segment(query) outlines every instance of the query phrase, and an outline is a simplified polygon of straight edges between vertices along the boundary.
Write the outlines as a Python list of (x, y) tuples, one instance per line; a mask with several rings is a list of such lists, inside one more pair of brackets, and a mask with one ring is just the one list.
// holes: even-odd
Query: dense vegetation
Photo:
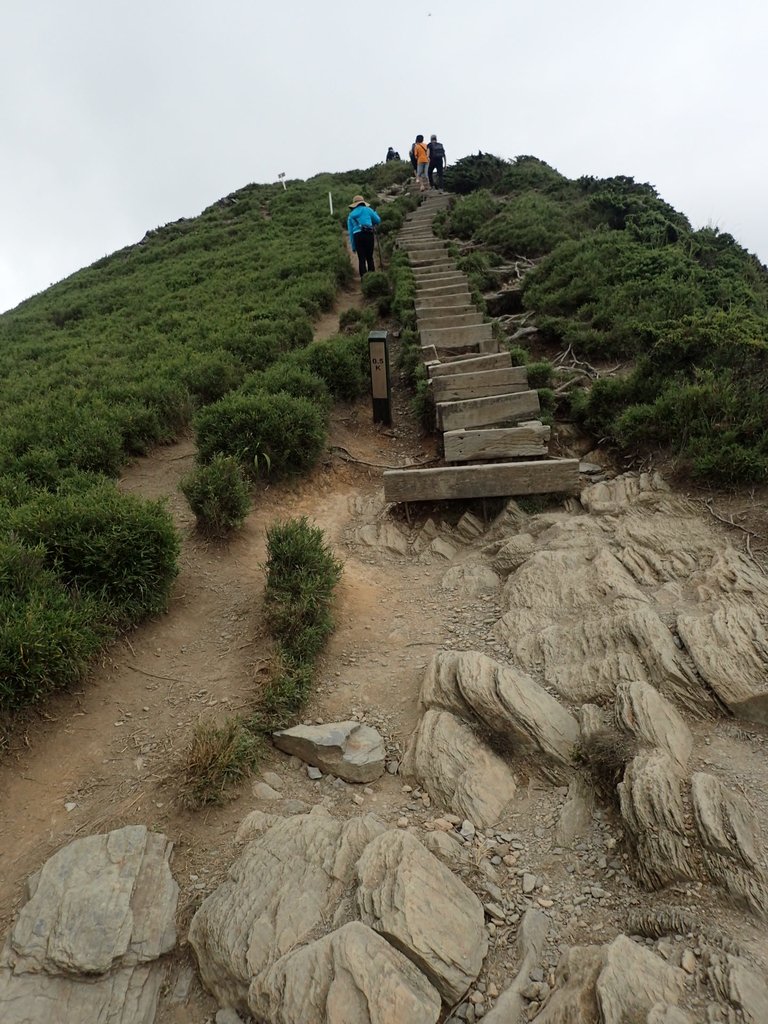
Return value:
[[(236, 469), (250, 478), (303, 471), (323, 450), (331, 401), (353, 399), (366, 387), (364, 334), (346, 334), (311, 347), (313, 317), (332, 307), (338, 288), (352, 276), (341, 229), (353, 193), (368, 195), (408, 175), (407, 165), (392, 165), (278, 185), (248, 185), (193, 217), (148, 232), (140, 242), (102, 259), (0, 317), (0, 719), (81, 677), (95, 653), (116, 633), (165, 608), (175, 576), (178, 541), (166, 508), (122, 494), (113, 483), (125, 461), (175, 437), (192, 422), (199, 442), (199, 470), (185, 484), (201, 528), (216, 535), (232, 528), (243, 516), (243, 494)], [(408, 204), (389, 203), (383, 211), (382, 235), (396, 231)], [(328, 191), (333, 193), (337, 213), (329, 216)]]
[(626, 374), (599, 381), (588, 391), (574, 392), (571, 412), (598, 437), (607, 437), (627, 452), (650, 446), (672, 450), (698, 476), (714, 482), (754, 482), (768, 479), (768, 271), (729, 235), (712, 228), (694, 230), (686, 218), (661, 199), (654, 188), (628, 177), (568, 179), (540, 160), (525, 155), (511, 162), (484, 153), (459, 161), (447, 171), (446, 186), (461, 195), (443, 226), (446, 234), (480, 244), (466, 269), (489, 289), (499, 260), (534, 259), (537, 267), (523, 278), (523, 306), (533, 312), (546, 342), (568, 347), (585, 359), (627, 363)]

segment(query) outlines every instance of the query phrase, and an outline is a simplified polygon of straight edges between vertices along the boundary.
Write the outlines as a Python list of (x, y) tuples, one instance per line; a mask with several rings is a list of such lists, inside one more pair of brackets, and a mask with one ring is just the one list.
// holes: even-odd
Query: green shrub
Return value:
[(549, 388), (552, 382), (553, 370), (552, 364), (548, 361), (541, 361), (527, 363), (528, 384), (531, 389), (536, 389)]
[(294, 397), (282, 392), (277, 394), (258, 393), (253, 395), (232, 394), (202, 410), (194, 421), (199, 458), (202, 463), (209, 463), (218, 454), (230, 455), (236, 458), (250, 476), (256, 477), (262, 472), (277, 477), (303, 471), (314, 465), (325, 445), (326, 433), (324, 412), (307, 399)]
[(317, 342), (303, 350), (293, 353), (291, 358), (299, 365), (307, 368), (325, 382), (332, 395), (337, 399), (343, 401), (352, 401), (368, 391), (368, 348), (366, 335), (362, 335), (340, 336)]
[(364, 275), (361, 282), (362, 293), (366, 298), (371, 299), (389, 295), (390, 289), (388, 277), (383, 271), (373, 271)]
[(250, 509), (249, 489), (239, 464), (232, 456), (216, 455), (208, 465), (197, 467), (181, 480), (180, 487), (196, 517), (197, 528), (203, 533), (212, 537), (223, 537), (242, 525)]
[(200, 404), (207, 404), (217, 400), (238, 386), (243, 374), (243, 365), (234, 354), (223, 349), (219, 349), (208, 352), (197, 352), (191, 353), (180, 375), (181, 381)]
[(492, 188), (499, 183), (510, 166), (508, 161), (490, 154), (478, 152), (478, 154), (465, 157), (458, 160), (447, 168), (445, 174), (445, 186), (448, 191), (462, 194), (466, 194), (478, 189)]
[(29, 546), (43, 546), (45, 564), (70, 588), (93, 597), (109, 606), (114, 621), (121, 625), (134, 625), (146, 617), (165, 611), (177, 570), (179, 540), (170, 515), (163, 502), (143, 501), (132, 495), (120, 493), (109, 483), (70, 494), (41, 494), (32, 502), (13, 510), (9, 517), (10, 528)]
[(444, 237), (453, 236), (464, 239), (471, 239), (480, 228), (497, 214), (500, 208), (499, 201), (493, 197), (488, 190), (479, 190), (457, 200), (445, 222)]
[(507, 257), (524, 256), (529, 258), (542, 256), (555, 248), (559, 243), (576, 237), (581, 229), (578, 220), (569, 208), (549, 197), (535, 192), (527, 192), (509, 202), (500, 213), (477, 231), (476, 237), (482, 242), (500, 252)]
[(334, 624), (331, 609), (333, 593), (342, 573), (342, 564), (335, 558), (320, 529), (310, 525), (306, 517), (273, 524), (267, 531), (268, 558), (266, 565), (265, 613), (268, 629), (277, 643), (278, 654), (276, 667), (264, 698), (263, 714), (274, 726), (299, 709), (306, 697), (312, 676), (312, 665), (333, 630)]
[(244, 381), (238, 392), (242, 394), (255, 394), (261, 392), (272, 394), (282, 393), (309, 400), (327, 415), (333, 403), (327, 384), (318, 375), (288, 359), (282, 359), (261, 373), (252, 375)]
[(46, 551), (42, 544), (30, 546), (8, 534), (0, 543), (0, 724), (13, 713), (44, 698), (51, 692), (79, 681), (102, 646), (111, 637), (111, 630), (105, 622), (104, 609), (97, 600), (84, 594), (70, 592), (52, 570), (45, 567)]

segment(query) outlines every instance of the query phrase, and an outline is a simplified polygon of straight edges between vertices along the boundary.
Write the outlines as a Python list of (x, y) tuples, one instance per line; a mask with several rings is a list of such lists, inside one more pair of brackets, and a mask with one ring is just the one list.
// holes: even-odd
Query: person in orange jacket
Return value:
[(418, 134), (412, 148), (412, 152), (416, 162), (416, 180), (419, 187), (420, 191), (425, 191), (428, 186), (429, 153), (427, 147), (424, 143), (424, 138), (423, 134)]

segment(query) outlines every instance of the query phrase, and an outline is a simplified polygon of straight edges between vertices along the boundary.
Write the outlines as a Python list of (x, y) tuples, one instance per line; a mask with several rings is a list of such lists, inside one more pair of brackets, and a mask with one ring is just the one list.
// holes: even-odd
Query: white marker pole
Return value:
[(287, 188), (284, 178), (285, 180), (285, 172), (281, 172), (278, 174), (278, 178), (280, 181), (284, 190), (287, 190)]
[(328, 196), (329, 200), (330, 215), (333, 216), (334, 212), (332, 196), (332, 194), (329, 190)]

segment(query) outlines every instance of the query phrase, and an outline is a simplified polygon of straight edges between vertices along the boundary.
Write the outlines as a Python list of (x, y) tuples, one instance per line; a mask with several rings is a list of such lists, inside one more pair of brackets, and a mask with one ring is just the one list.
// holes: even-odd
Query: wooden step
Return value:
[(460, 462), (521, 457), (542, 456), (547, 454), (551, 428), (536, 421), (514, 427), (448, 431), (443, 435), (444, 447), (444, 458), (446, 462)]
[[(468, 286), (463, 283), (450, 283), (445, 285), (435, 284), (434, 286), (419, 288), (416, 298), (417, 308), (419, 303), (427, 300), (455, 295), (462, 296), (468, 303), (470, 300), (470, 294)], [(453, 304), (448, 302), (444, 304)]]
[(511, 353), (507, 351), (476, 357), (465, 357), (447, 362), (432, 362), (428, 367), (429, 377), (439, 377), (447, 375), (460, 374), (480, 370), (498, 369), (512, 366)]
[(530, 390), (519, 392), (511, 392), (495, 396), (438, 403), (436, 407), (438, 427), (444, 431), (499, 425), (514, 424), (520, 421), (537, 417), (540, 412), (538, 391)]
[(385, 498), (386, 502), (430, 501), (484, 497), (500, 497), (547, 493), (576, 493), (579, 489), (579, 459), (555, 459), (523, 462), (407, 470), (390, 470), (383, 473)]
[(444, 347), (455, 347), (459, 345), (478, 342), (483, 343), (490, 342), (493, 338), (493, 326), (489, 323), (482, 323), (478, 325), (466, 327), (455, 327), (419, 330), (421, 345), (434, 344), (439, 350)]
[(432, 379), (431, 386), (435, 403), (441, 403), (528, 391), (527, 368), (523, 366), (444, 375)]
[(455, 288), (451, 289), (443, 288), (436, 294), (422, 293), (416, 296), (415, 303), (415, 310), (417, 314), (437, 308), (444, 308), (448, 306), (465, 306), (469, 309), (474, 309), (468, 289)]
[(433, 317), (430, 315), (423, 315), (418, 317), (418, 326), (419, 330), (424, 330), (463, 326), (475, 326), (480, 325), (483, 321), (483, 314), (476, 310), (466, 312), (461, 312)]

